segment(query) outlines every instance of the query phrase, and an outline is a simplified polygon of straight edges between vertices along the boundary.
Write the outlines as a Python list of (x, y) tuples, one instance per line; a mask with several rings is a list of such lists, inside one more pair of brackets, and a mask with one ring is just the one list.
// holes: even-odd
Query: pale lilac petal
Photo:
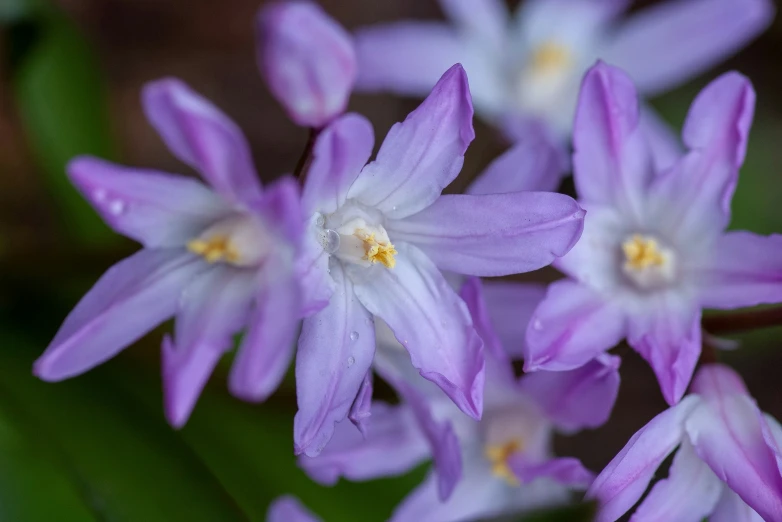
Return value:
[(260, 10), (257, 18), (258, 56), (259, 67), (272, 93), (285, 109), (292, 120), (299, 125), (316, 128), (323, 127), (332, 119), (345, 111), (357, 74), (357, 59), (351, 36), (339, 23), (330, 17), (313, 1), (281, 1), (268, 4)]
[(776, 459), (778, 469), (780, 470), (780, 474), (782, 474), (782, 425), (774, 418), (767, 414), (763, 414), (762, 425), (763, 435), (767, 444), (774, 454)]
[(430, 457), (430, 447), (423, 435), (411, 409), (407, 405), (393, 406), (375, 401), (372, 407), (372, 425), (365, 437), (350, 422), (342, 421), (335, 426), (334, 436), (317, 457), (312, 458), (303, 455), (299, 459), (299, 464), (313, 480), (326, 485), (335, 484), (341, 476), (354, 481), (360, 481), (404, 474)]
[(616, 356), (603, 354), (580, 368), (574, 370), (561, 372), (548, 372), (542, 371), (525, 374), (520, 381), (520, 386), (527, 394), (531, 395), (561, 431), (574, 431), (584, 428), (596, 428), (608, 421), (618, 394), (620, 379), (618, 370), (621, 360)]
[(80, 301), (66, 319), (42, 356), (35, 362), (34, 373), (43, 380), (56, 381), (80, 374), (109, 359), (134, 342), (156, 326), (175, 314), (182, 291), (191, 280), (205, 269), (205, 264), (180, 249), (144, 249), (110, 268)]
[(253, 271), (241, 270), (225, 265), (217, 265), (194, 280), (187, 286), (179, 303), (174, 340), (166, 337), (163, 344), (162, 359), (166, 417), (171, 425), (178, 428), (186, 423), (205, 384), (222, 355), (233, 346), (233, 336), (245, 326), (256, 287), (256, 276)]
[[(275, 247), (275, 252), (292, 257), (300, 245), (305, 226), (301, 204), (299, 185), (294, 177), (286, 175), (276, 180), (268, 186), (261, 196), (248, 205), (249, 209), (260, 216), (263, 221), (263, 226), (275, 235), (277, 241)], [(292, 264), (292, 260), (288, 259), (288, 264)]]
[(653, 109), (647, 105), (641, 108), (640, 126), (645, 136), (653, 158), (656, 172), (661, 172), (675, 164), (684, 153), (683, 145), (677, 131), (667, 122)]
[(584, 285), (566, 279), (550, 284), (546, 297), (537, 308), (527, 328), (525, 358), (525, 371), (545, 370), (556, 371), (570, 370), (578, 368), (619, 343), (626, 336), (625, 313), (619, 304), (605, 298)]
[(518, 192), (516, 193), (473, 196), (469, 195), (444, 195), (424, 210), (402, 220), (389, 222), (387, 228), (394, 239), (414, 244), (425, 252), (441, 269), (463, 274), (483, 276), (499, 276), (532, 271), (548, 265), (556, 258), (565, 255), (574, 245), (581, 235), (585, 213), (571, 197), (560, 194), (545, 192)]
[(327, 307), (305, 320), (299, 340), (296, 367), (297, 396), (299, 409), (294, 420), (294, 444), (296, 453), (317, 456), (329, 440), (334, 430), (334, 424), (346, 418), (372, 362), (375, 348), (374, 326), (371, 316), (354, 294), (354, 285), (346, 275), (340, 262), (333, 260), (330, 264), (331, 275), (336, 283), (336, 290)]
[(601, 55), (606, 61), (627, 71), (645, 95), (656, 94), (690, 80), (732, 55), (767, 28), (773, 19), (774, 11), (773, 3), (767, 0), (670, 0), (639, 12), (620, 25)]
[(371, 123), (362, 116), (350, 113), (341, 117), (329, 125), (318, 137), (314, 147), (312, 163), (308, 171), (302, 197), (302, 207), (307, 215), (317, 212), (324, 214), (332, 213), (345, 203), (349, 189), (369, 159), (374, 143), (374, 134)]
[(141, 242), (146, 248), (182, 246), (231, 210), (227, 204), (211, 190), (195, 179), (171, 175), (150, 170), (128, 168), (93, 157), (78, 157), (70, 162), (67, 169), (69, 177), (84, 196), (100, 214), (104, 221), (117, 232)]
[(491, 321), (487, 307), (483, 295), (483, 284), (479, 277), (467, 277), (459, 291), (459, 295), (466, 304), (473, 321), (475, 329), (478, 334), (483, 341), (487, 358), (491, 358), (493, 362), (497, 362), (508, 367), (507, 369), (512, 373), (509, 363), (509, 358), (504, 349)]
[(261, 274), (263, 282), (254, 297), (254, 307), (249, 317), (249, 326), (236, 355), (229, 378), (229, 389), (235, 396), (251, 401), (263, 401), (275, 391), (284, 377), (293, 357), (295, 337), (299, 320), (300, 305), (299, 284), (291, 268), (285, 265), (285, 260), (268, 259)]
[(414, 247), (400, 242), (397, 246), (396, 267), (391, 270), (379, 265), (364, 270), (372, 273), (362, 274), (361, 281), (356, 283), (355, 291), (362, 304), (373, 314), (383, 319), (389, 326), (400, 343), (409, 351), (413, 366), (420, 370), (422, 376), (440, 386), (462, 411), (477, 419), (481, 417), (484, 376), (483, 343), (476, 332), (465, 304), (456, 294), (430, 260)]
[(708, 259), (704, 260), (703, 265), (691, 269), (699, 278), (701, 303), (704, 307), (711, 308), (731, 309), (762, 304), (782, 302), (782, 235), (761, 236), (748, 232), (727, 232), (720, 237)]
[(458, 439), (450, 422), (446, 421), (439, 422), (434, 419), (426, 397), (413, 386), (401, 379), (390, 382), (410, 407), (421, 430), (429, 444), (438, 481), (438, 488), (439, 498), (443, 501), (448, 499), (462, 476), (461, 448)]
[(714, 366), (699, 375), (699, 379), (711, 381), (708, 386), (709, 396), (700, 407), (696, 409), (686, 423), (686, 430), (697, 454), (708, 464), (715, 474), (767, 521), (782, 521), (782, 478), (773, 449), (769, 447), (764, 437), (761, 414), (752, 398), (737, 390), (735, 375), (731, 371), (719, 366)]
[(730, 204), (738, 179), (738, 171), (743, 162), (755, 106), (755, 93), (749, 80), (736, 72), (729, 72), (712, 81), (698, 96), (692, 104), (683, 131), (683, 139), (690, 152), (669, 170), (655, 180), (650, 192), (651, 216), (664, 229), (674, 231), (682, 241), (694, 243), (710, 239), (724, 230), (730, 221)]
[(653, 176), (653, 164), (643, 131), (639, 126), (639, 105), (637, 92), (630, 78), (624, 72), (601, 61), (587, 72), (582, 84), (574, 126), (573, 142), (574, 146), (574, 179), (580, 200), (587, 203), (612, 205), (630, 216), (639, 216), (647, 187)]
[(585, 468), (579, 460), (571, 457), (550, 459), (543, 462), (529, 462), (525, 460), (523, 454), (518, 454), (511, 457), (508, 462), (513, 472), (523, 484), (531, 482), (539, 478), (549, 478), (558, 483), (577, 489), (587, 489), (595, 477), (593, 473)]
[(473, 110), (467, 78), (463, 68), (457, 64), (450, 68), (442, 77), (419, 107), (409, 114), (405, 121), (394, 125), (390, 130), (379, 151), (376, 160), (365, 167), (349, 191), (349, 196), (368, 206), (377, 208), (391, 219), (400, 219), (420, 211), (432, 204), (440, 195), (442, 191), (459, 173), (463, 164), (465, 151), (475, 135), (472, 124)]
[(587, 492), (586, 498), (599, 501), (599, 510), (595, 522), (614, 522), (634, 506), (646, 490), (657, 469), (665, 459), (680, 443), (684, 434), (684, 423), (693, 410), (702, 402), (696, 396), (687, 396), (675, 406), (670, 408), (658, 415), (636, 433), (622, 450), (597, 477)]
[(261, 194), (260, 182), (254, 167), (249, 146), (245, 137), (236, 124), (210, 102), (194, 91), (180, 80), (169, 78), (147, 84), (143, 91), (143, 103), (145, 114), (175, 156), (199, 172), (217, 192), (231, 199), (244, 202), (252, 201)]
[(737, 495), (729, 487), (723, 487), (722, 495), (713, 512), (709, 518), (709, 522), (764, 522), (764, 520)]
[(519, 36), (525, 36), (525, 40), (537, 44), (549, 41), (563, 42), (577, 49), (583, 46), (593, 46), (595, 38), (603, 32), (607, 23), (611, 21), (627, 7), (631, 0), (524, 0), (515, 15)]
[(567, 170), (559, 146), (546, 136), (542, 129), (537, 132), (528, 132), (521, 141), (516, 142), (512, 147), (493, 161), (473, 182), (465, 193), (474, 195), (485, 194), (497, 194), (526, 191), (555, 191), (559, 186)]
[(656, 303), (654, 309), (643, 315), (631, 316), (628, 325), (628, 343), (650, 364), (656, 375), (665, 400), (672, 405), (679, 401), (688, 387), (701, 352), (702, 344), (700, 320), (701, 316), (700, 309), (694, 304), (673, 296), (663, 296)]
[(472, 0), (439, 0), (440, 5), (445, 14), (464, 34), (478, 39), (485, 44), (493, 46), (497, 52), (502, 51), (502, 46), (510, 19), (510, 14), (502, 0), (483, 0), (479, 2)]
[(719, 400), (726, 395), (750, 395), (743, 380), (737, 372), (728, 366), (716, 363), (702, 365), (693, 379), (691, 392), (708, 399)]
[(302, 505), (296, 498), (289, 496), (285, 496), (277, 499), (271, 504), (267, 513), (266, 522), (320, 522), (320, 519), (313, 514)]
[(335, 289), (335, 284), (329, 272), (329, 265), (330, 255), (324, 250), (322, 242), (322, 234), (323, 228), (319, 221), (322, 217), (318, 214), (313, 214), (305, 225), (306, 229), (301, 245), (301, 250), (295, 261), (295, 269), (301, 282), (302, 304), (301, 316), (306, 317), (321, 310), (328, 305), (330, 299)]
[(372, 411), (373, 381), (373, 374), (371, 370), (367, 372), (360, 387), (357, 395), (349, 411), (348, 418), (350, 421), (361, 433), (365, 438), (369, 430), (369, 423)]
[(512, 282), (487, 280), (482, 283), (482, 291), (491, 323), (505, 353), (514, 358), (521, 358), (526, 345), (526, 330), (535, 310), (546, 294), (546, 285), (531, 283), (520, 284)]
[(667, 478), (656, 483), (649, 494), (637, 509), (631, 518), (631, 522), (700, 522), (712, 512), (722, 492), (723, 484), (710, 469), (695, 453), (689, 441), (684, 439), (674, 459)]
[(453, 65), (464, 60), (467, 49), (463, 41), (452, 27), (444, 23), (409, 21), (361, 28), (356, 31), (354, 36), (359, 66), (356, 89), (366, 91), (390, 91), (401, 95), (426, 96), (444, 72)]

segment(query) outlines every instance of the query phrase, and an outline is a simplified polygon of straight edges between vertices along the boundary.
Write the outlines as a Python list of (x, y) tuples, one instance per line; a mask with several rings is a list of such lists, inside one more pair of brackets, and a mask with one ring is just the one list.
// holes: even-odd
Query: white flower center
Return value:
[(387, 232), (380, 222), (382, 218), (377, 211), (366, 209), (349, 202), (335, 213), (318, 220), (318, 224), (322, 227), (318, 232), (320, 241), (326, 252), (337, 257), (341, 260), (357, 265), (366, 267), (379, 263), (390, 269), (394, 268), (396, 261), (395, 256), (397, 252), (390, 240)]
[(625, 276), (640, 289), (654, 289), (666, 286), (672, 282), (676, 276), (675, 254), (673, 249), (663, 246), (656, 237), (639, 234), (633, 234), (622, 243), (621, 247), (624, 258), (622, 269)]
[(523, 451), (524, 443), (522, 439), (517, 437), (509, 439), (501, 443), (495, 444), (487, 444), (484, 449), (484, 456), (490, 462), (492, 473), (496, 476), (505, 480), (509, 485), (516, 486), (520, 485), (520, 482), (509, 466), (509, 459), (516, 454)]
[(222, 262), (241, 267), (251, 267), (259, 265), (269, 252), (271, 242), (268, 234), (258, 219), (248, 214), (238, 214), (222, 220), (211, 226), (196, 238), (187, 243), (187, 249), (191, 252), (203, 256), (206, 261), (210, 263)]
[(569, 90), (573, 79), (573, 73), (577, 64), (575, 54), (565, 45), (553, 40), (544, 42), (539, 45), (530, 52), (517, 77), (515, 90), (518, 104), (521, 110), (535, 114), (545, 114), (561, 111), (563, 107), (568, 105)]

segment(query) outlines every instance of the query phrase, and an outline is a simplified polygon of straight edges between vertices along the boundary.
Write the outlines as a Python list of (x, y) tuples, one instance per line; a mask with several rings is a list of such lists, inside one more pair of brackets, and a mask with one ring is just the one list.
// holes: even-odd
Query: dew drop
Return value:
[(373, 320), (370, 318), (366, 318), (365, 320), (365, 324), (368, 325), (368, 326), (373, 324)]
[(352, 331), (349, 336), (352, 341), (354, 341), (358, 340), (359, 336), (359, 333), (356, 331)]
[(340, 246), (340, 238), (339, 233), (331, 229), (327, 229), (322, 232), (321, 237), (321, 244), (325, 252), (332, 254), (338, 250)]
[(355, 358), (351, 356), (350, 356), (347, 361), (348, 368), (349, 367), (351, 367), (355, 362)]
[(315, 224), (319, 227), (323, 227), (325, 223), (325, 219), (323, 215), (319, 215), (317, 216)]
[(123, 213), (125, 209), (125, 203), (120, 200), (114, 200), (109, 203), (108, 207), (108, 211), (113, 215), (119, 215)]

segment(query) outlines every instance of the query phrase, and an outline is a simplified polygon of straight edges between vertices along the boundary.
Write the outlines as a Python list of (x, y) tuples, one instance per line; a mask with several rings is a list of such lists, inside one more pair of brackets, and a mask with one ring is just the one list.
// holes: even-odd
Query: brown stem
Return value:
[(309, 129), (308, 139), (304, 149), (298, 161), (293, 175), (299, 180), (300, 185), (304, 185), (312, 158), (312, 152), (318, 135), (320, 131), (314, 127)]
[(778, 326), (782, 326), (782, 307), (776, 307), (764, 309), (733, 313), (727, 313), (705, 317), (703, 318), (702, 323), (703, 328), (711, 334), (718, 335), (743, 332), (763, 328)]

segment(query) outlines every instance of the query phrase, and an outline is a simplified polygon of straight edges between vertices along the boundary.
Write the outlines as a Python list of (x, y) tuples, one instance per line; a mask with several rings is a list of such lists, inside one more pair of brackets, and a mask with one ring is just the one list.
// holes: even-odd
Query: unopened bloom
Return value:
[(301, 304), (293, 267), (302, 232), (299, 196), (295, 181), (288, 177), (262, 190), (244, 137), (238, 127), (219, 110), (180, 81), (167, 78), (147, 85), (142, 96), (146, 115), (176, 157), (199, 172), (212, 189), (197, 180), (149, 170), (122, 167), (91, 157), (76, 158), (67, 169), (72, 181), (114, 230), (142, 243), (144, 249), (112, 267), (81, 300), (63, 324), (45, 353), (36, 361), (34, 371), (41, 379), (56, 381), (77, 375), (107, 360), (170, 317), (177, 316), (174, 340), (166, 337), (163, 346), (163, 366), (166, 413), (170, 424), (181, 427), (186, 421), (204, 385), (221, 356), (233, 346), (232, 336), (249, 326), (233, 366), (229, 384), (232, 393), (247, 399), (262, 400), (277, 387), (292, 357), (292, 346)]
[(558, 194), (533, 192), (492, 195), (439, 195), (459, 173), (468, 144), (473, 140), (472, 107), (465, 72), (456, 64), (443, 77), (426, 100), (402, 122), (391, 128), (374, 162), (365, 166), (374, 145), (371, 125), (363, 118), (349, 113), (324, 130), (315, 147), (313, 161), (302, 196), (305, 214), (310, 216), (302, 260), (303, 283), (313, 315), (304, 321), (296, 363), (299, 409), (293, 426), (296, 451), (316, 455), (332, 435), (334, 423), (346, 417), (371, 365), (375, 349), (374, 315), (383, 319), (410, 354), (411, 361), (424, 377), (438, 384), (465, 413), (480, 418), (483, 375), (482, 345), (463, 302), (444, 279), (438, 268), (465, 274), (500, 275), (538, 269), (569, 250), (580, 235), (584, 213), (571, 198)]
[(290, 496), (286, 496), (275, 499), (271, 504), (267, 513), (266, 522), (320, 522), (320, 519), (313, 514), (303, 506), (299, 500)]
[(586, 496), (598, 500), (600, 507), (596, 522), (614, 522), (633, 507), (643, 494), (659, 466), (675, 448), (679, 447), (667, 478), (657, 482), (630, 519), (634, 522), (666, 520), (681, 522), (699, 522), (708, 517), (711, 522), (782, 522), (782, 426), (772, 417), (762, 414), (740, 377), (732, 369), (715, 363), (701, 368), (693, 381), (692, 393), (675, 406), (660, 414), (635, 434), (625, 447), (596, 479)]
[(357, 88), (363, 90), (387, 90), (405, 95), (424, 96), (441, 73), (454, 62), (462, 62), (472, 81), (472, 91), (478, 113), (489, 122), (504, 124), (508, 118), (543, 121), (557, 134), (565, 138), (569, 136), (580, 83), (584, 72), (599, 58), (627, 70), (644, 96), (660, 93), (696, 76), (738, 50), (768, 26), (773, 18), (773, 3), (767, 0), (673, 0), (635, 13), (623, 20), (618, 19), (629, 0), (525, 0), (514, 15), (509, 14), (502, 0), (440, 0), (441, 7), (453, 25), (440, 22), (407, 21), (359, 29), (356, 34), (359, 69)]
[(299, 125), (320, 128), (345, 111), (357, 74), (356, 57), (352, 38), (341, 25), (326, 14), (316, 3), (305, 0), (293, 0), (271, 3), (261, 8), (258, 18), (258, 60), (261, 71), (273, 95), (283, 106), (292, 120)]
[(647, 360), (655, 372), (666, 400), (672, 405), (681, 398), (691, 378), (701, 350), (702, 336), (700, 323), (702, 307), (727, 309), (782, 301), (782, 236), (763, 237), (744, 231), (725, 231), (730, 219), (730, 203), (744, 158), (754, 109), (755, 95), (749, 80), (736, 73), (728, 73), (715, 80), (700, 93), (692, 105), (681, 136), (687, 149), (668, 169), (658, 170), (638, 124), (638, 97), (630, 79), (618, 69), (600, 63), (588, 72), (582, 89), (574, 131), (574, 179), (581, 203), (588, 211), (582, 240), (555, 265), (570, 277), (551, 285), (528, 328), (525, 369), (566, 370), (578, 367), (627, 338), (629, 344)]
[[(354, 481), (404, 473), (428, 458), (434, 458), (434, 470), (422, 485), (409, 495), (396, 510), (391, 520), (400, 522), (413, 521), (451, 522), (482, 519), (503, 514), (512, 514), (567, 502), (573, 489), (586, 489), (594, 476), (574, 458), (558, 458), (553, 455), (552, 440), (554, 429), (569, 433), (585, 427), (597, 427), (607, 420), (618, 391), (618, 358), (609, 355), (574, 372), (540, 373), (516, 379), (509, 361), (490, 322), (477, 278), (469, 278), (461, 293), (469, 307), (476, 325), (486, 345), (485, 413), (479, 423), (468, 418), (437, 388), (409, 370), (404, 351), (382, 325), (378, 325), (379, 346), (376, 367), (379, 373), (399, 391), (404, 403), (393, 407), (377, 402), (373, 406), (371, 430), (364, 439), (350, 423), (341, 423), (334, 438), (317, 458), (301, 458), (300, 465), (317, 481), (332, 485), (341, 475)], [(513, 301), (512, 311), (520, 311), (519, 302)], [(458, 443), (454, 448), (452, 430)]]

